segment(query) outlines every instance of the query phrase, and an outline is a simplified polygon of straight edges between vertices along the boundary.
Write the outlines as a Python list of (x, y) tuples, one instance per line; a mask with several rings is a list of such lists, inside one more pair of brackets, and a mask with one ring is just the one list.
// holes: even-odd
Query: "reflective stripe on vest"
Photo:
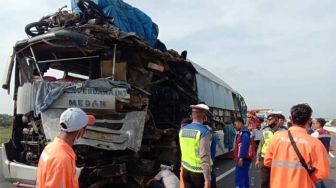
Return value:
[[(198, 172), (203, 172), (202, 168), (200, 167), (192, 166), (188, 163), (183, 161), (181, 162), (183, 167), (189, 170), (195, 172), (193, 171)], [(193, 170), (190, 170), (191, 169)]]
[(284, 168), (291, 169), (302, 169), (304, 168), (300, 162), (289, 161), (283, 160), (273, 160), (272, 163), (272, 167)]
[[(184, 128), (180, 131), (179, 136), (181, 150), (182, 156), (181, 163), (184, 168), (192, 172), (199, 173), (203, 173), (202, 167), (202, 163), (199, 151), (200, 151), (201, 130), (189, 129)], [(210, 158), (210, 165), (212, 165), (211, 155)], [(210, 136), (210, 144), (211, 142), (212, 136), (211, 138)]]
[(263, 136), (263, 144), (261, 150), (261, 157), (264, 157), (265, 155), (270, 141), (274, 135), (274, 133), (270, 130), (265, 130), (265, 132), (264, 130), (262, 134)]

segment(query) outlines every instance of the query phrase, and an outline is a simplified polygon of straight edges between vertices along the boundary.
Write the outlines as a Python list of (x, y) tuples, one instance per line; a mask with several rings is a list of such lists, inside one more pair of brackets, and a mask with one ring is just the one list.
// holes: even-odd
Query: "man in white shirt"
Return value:
[(262, 134), (261, 124), (263, 121), (263, 119), (261, 118), (259, 118), (259, 122), (256, 126), (256, 128), (252, 130), (252, 133), (254, 137), (254, 140), (256, 148), (258, 148), (258, 146), (260, 142)]

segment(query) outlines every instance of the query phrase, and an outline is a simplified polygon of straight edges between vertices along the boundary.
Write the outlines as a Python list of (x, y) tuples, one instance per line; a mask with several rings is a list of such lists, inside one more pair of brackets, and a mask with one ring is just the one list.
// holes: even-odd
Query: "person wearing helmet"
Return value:
[(60, 119), (59, 123), (61, 132), (52, 142), (45, 147), (40, 157), (37, 170), (37, 179), (36, 188), (52, 188), (56, 187), (69, 188), (79, 188), (78, 178), (76, 174), (76, 155), (72, 147), (75, 141), (83, 136), (87, 125), (93, 125), (95, 122), (95, 117), (91, 115), (87, 115), (84, 111), (79, 108), (69, 108), (62, 113)]
[(186, 125), (181, 128), (179, 132), (179, 140), (182, 157), (181, 155), (182, 175), (185, 188), (211, 188), (211, 168), (212, 164), (211, 155), (211, 134), (208, 128), (204, 123), (206, 120), (206, 114), (209, 110), (208, 106), (204, 104), (199, 104), (195, 105), (191, 105), (192, 111), (192, 123)]

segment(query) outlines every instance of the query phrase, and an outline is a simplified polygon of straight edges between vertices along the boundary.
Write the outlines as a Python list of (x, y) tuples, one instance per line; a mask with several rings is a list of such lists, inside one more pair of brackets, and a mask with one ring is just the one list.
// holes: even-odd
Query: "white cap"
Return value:
[(208, 111), (209, 109), (209, 107), (207, 105), (203, 104), (199, 104), (195, 105), (191, 105), (189, 106), (193, 109), (204, 110)]
[(60, 124), (63, 124), (66, 126), (64, 127), (61, 125), (61, 130), (67, 132), (73, 132), (79, 130), (83, 128), (89, 124), (94, 124), (95, 122), (95, 117), (91, 115), (88, 116), (84, 111), (79, 108), (68, 108), (68, 109), (64, 111), (61, 115), (60, 120)]

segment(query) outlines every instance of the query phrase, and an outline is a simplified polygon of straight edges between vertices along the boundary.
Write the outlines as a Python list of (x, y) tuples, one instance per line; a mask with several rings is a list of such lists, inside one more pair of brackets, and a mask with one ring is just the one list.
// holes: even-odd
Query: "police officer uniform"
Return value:
[[(261, 141), (258, 147), (257, 156), (257, 160), (261, 162), (263, 165), (263, 161), (269, 144), (271, 140), (276, 133), (276, 132), (281, 131), (287, 130), (287, 127), (281, 126), (273, 127), (267, 126), (262, 129), (262, 136)], [(270, 180), (270, 168), (262, 165), (261, 172), (261, 187), (264, 188), (269, 188)]]
[[(181, 163), (183, 172), (182, 176), (185, 188), (203, 188), (205, 181), (211, 182), (211, 168), (212, 164), (210, 147), (212, 138), (210, 131), (207, 127), (201, 123), (197, 122), (193, 122), (185, 126), (180, 130), (179, 135), (180, 147), (182, 156), (181, 157)], [(191, 108), (198, 108), (198, 110), (209, 110), (209, 107), (203, 104), (193, 105), (192, 104)]]

